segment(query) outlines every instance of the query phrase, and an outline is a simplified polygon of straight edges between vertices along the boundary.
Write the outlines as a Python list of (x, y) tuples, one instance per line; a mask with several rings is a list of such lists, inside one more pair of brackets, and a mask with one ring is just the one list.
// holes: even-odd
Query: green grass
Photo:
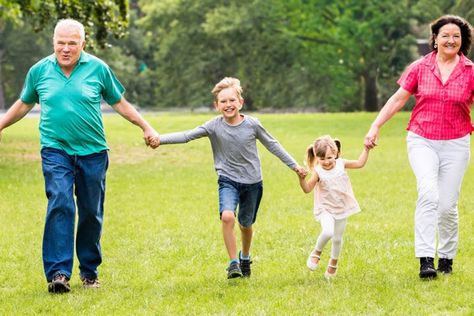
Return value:
[[(110, 165), (107, 181), (106, 212), (102, 242), (104, 261), (99, 270), (103, 288), (96, 291), (81, 289), (76, 261), (71, 282), (73, 291), (66, 295), (49, 295), (42, 270), (41, 247), (46, 204), (38, 143), (37, 118), (26, 118), (4, 131), (0, 151), (0, 315), (68, 314), (73, 315), (244, 315), (325, 315), (329, 314), (474, 315), (474, 303), (472, 299), (474, 246), (473, 227), (474, 192), (473, 167), (468, 168), (460, 200), (460, 243), (453, 274), (427, 283), (418, 279), (418, 261), (414, 258), (413, 235), (414, 208), (416, 197), (415, 180), (408, 163), (404, 137), (409, 113), (400, 113), (383, 128), (379, 147), (371, 152), (367, 166), (363, 170), (349, 170), (354, 190), (363, 211), (348, 220), (337, 278), (328, 284), (323, 275), (330, 248), (328, 244), (322, 259), (323, 268), (312, 273), (305, 266), (307, 256), (314, 244), (320, 229), (312, 214), (312, 194), (302, 194), (295, 174), (260, 145), (264, 179), (264, 195), (256, 225), (253, 247), (253, 276), (249, 279), (227, 280), (225, 273), (227, 261), (217, 213), (217, 185), (208, 138), (181, 145), (166, 145), (154, 151), (143, 146), (141, 131), (115, 114), (104, 117), (110, 149)], [(318, 136), (329, 133), (342, 141), (344, 158), (357, 158), (361, 150), (363, 138), (375, 114), (354, 113), (350, 114), (254, 114), (299, 162), (303, 163), (305, 148)], [(146, 118), (162, 133), (192, 128), (211, 118), (215, 114), (147, 114)]]

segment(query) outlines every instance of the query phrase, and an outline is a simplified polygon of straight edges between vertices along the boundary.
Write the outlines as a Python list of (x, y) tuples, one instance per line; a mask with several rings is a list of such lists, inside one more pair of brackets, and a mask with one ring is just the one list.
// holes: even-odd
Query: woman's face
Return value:
[(461, 31), (459, 27), (455, 24), (450, 23), (445, 25), (440, 28), (438, 33), (435, 39), (435, 43), (437, 44), (438, 48), (438, 53), (448, 56), (455, 56), (459, 51), (461, 47), (462, 41)]

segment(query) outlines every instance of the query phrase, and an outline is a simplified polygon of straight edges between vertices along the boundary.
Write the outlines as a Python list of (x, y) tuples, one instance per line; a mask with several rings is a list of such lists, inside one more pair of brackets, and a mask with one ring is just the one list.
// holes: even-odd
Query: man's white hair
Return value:
[(85, 39), (85, 32), (83, 24), (82, 24), (76, 20), (72, 19), (62, 19), (57, 22), (57, 23), (55, 27), (54, 32), (53, 38), (55, 38), (58, 30), (63, 27), (76, 28), (79, 32), (81, 40), (84, 41)]

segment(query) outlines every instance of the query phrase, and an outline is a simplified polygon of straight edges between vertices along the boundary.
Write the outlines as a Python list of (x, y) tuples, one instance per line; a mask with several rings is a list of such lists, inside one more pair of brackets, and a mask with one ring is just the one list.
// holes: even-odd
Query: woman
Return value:
[[(469, 161), (470, 153), (470, 134), (473, 129), (470, 116), (470, 110), (473, 102), (474, 84), (474, 64), (466, 56), (470, 49), (472, 37), (472, 26), (459, 16), (444, 15), (431, 24), (431, 33), (430, 44), (433, 51), (410, 65), (398, 81), (400, 87), (395, 94), (391, 96), (372, 124), (364, 140), (365, 146), (370, 149), (376, 146), (381, 127), (401, 109), (412, 94), (417, 100), (408, 125), (407, 147), (410, 164), (417, 180), (418, 197), (415, 214), (415, 256), (420, 259), (420, 278), (435, 278), (438, 272), (445, 274), (452, 274), (452, 266), (458, 244), (458, 198), (463, 177)], [(437, 271), (434, 265), (434, 259), (437, 252), (439, 260)]]

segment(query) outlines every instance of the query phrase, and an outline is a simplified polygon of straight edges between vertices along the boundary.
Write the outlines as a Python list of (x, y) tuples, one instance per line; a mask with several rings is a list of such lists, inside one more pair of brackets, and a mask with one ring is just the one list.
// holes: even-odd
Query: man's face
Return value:
[(54, 38), (54, 51), (58, 62), (62, 69), (71, 71), (77, 63), (80, 57), (81, 51), (83, 50), (85, 42), (82, 40), (79, 32), (76, 28), (68, 26), (64, 26), (56, 31)]

